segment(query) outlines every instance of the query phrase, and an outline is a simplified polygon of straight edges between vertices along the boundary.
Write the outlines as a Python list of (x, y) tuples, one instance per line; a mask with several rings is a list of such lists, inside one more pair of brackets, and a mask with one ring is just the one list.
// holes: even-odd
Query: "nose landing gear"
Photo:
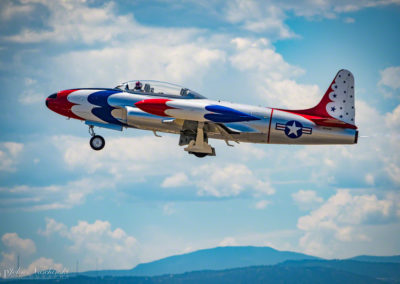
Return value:
[(92, 149), (98, 151), (104, 148), (105, 144), (105, 141), (103, 137), (99, 135), (96, 135), (93, 129), (93, 125), (90, 125), (89, 128), (89, 133), (92, 137), (90, 140), (90, 145)]

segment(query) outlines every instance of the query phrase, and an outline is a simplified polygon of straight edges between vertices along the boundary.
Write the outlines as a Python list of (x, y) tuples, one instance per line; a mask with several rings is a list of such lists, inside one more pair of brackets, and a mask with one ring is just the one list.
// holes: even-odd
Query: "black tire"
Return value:
[(92, 149), (98, 151), (104, 148), (105, 144), (105, 141), (103, 137), (98, 135), (94, 135), (90, 140), (90, 145)]
[(199, 158), (203, 158), (209, 154), (203, 153), (197, 153), (193, 152), (194, 155)]

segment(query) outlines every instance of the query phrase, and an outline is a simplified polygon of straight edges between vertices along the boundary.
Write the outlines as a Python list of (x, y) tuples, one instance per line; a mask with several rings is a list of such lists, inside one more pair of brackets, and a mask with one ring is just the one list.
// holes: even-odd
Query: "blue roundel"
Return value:
[(300, 122), (293, 120), (286, 122), (284, 133), (285, 131), (286, 136), (293, 139), (298, 138), (303, 135), (302, 134), (303, 127), (302, 124)]

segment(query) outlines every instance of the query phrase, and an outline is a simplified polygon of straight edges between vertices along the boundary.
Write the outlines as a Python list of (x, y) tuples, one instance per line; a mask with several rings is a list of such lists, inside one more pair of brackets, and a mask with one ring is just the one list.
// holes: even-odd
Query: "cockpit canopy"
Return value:
[(167, 97), (178, 97), (192, 99), (205, 99), (205, 97), (201, 95), (196, 92), (184, 87), (178, 85), (165, 82), (150, 80), (130, 80), (132, 81), (125, 82), (115, 87), (115, 88), (126, 92), (137, 93), (142, 93), (148, 95), (160, 96)]

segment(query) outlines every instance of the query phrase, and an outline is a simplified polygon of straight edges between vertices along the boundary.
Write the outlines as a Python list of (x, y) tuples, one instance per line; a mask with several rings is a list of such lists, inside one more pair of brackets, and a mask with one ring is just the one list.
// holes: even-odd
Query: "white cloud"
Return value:
[(153, 136), (145, 136), (130, 138), (121, 137), (107, 139), (105, 148), (101, 151), (97, 152), (91, 150), (87, 139), (69, 136), (61, 136), (52, 138), (54, 145), (59, 148), (64, 157), (64, 161), (70, 169), (80, 169), (90, 174), (97, 173), (107, 173), (119, 180), (129, 176), (130, 180), (141, 181), (147, 176), (164, 174), (170, 172), (168, 167), (165, 167), (165, 163), (170, 162), (172, 155), (177, 160), (182, 159), (183, 155), (188, 155), (178, 145), (176, 137), (168, 136), (157, 138)]
[(182, 172), (178, 173), (177, 173), (165, 179), (164, 180), (161, 185), (163, 187), (176, 187), (185, 185), (189, 182), (188, 178), (186, 174)]
[[(237, 0), (233, 1), (228, 1), (222, 15), (227, 21), (234, 24), (238, 24), (243, 28), (251, 32), (261, 33), (259, 32), (268, 33), (271, 37), (284, 38), (289, 38), (297, 36), (285, 23), (288, 15), (293, 13), (297, 16), (305, 17), (310, 20), (318, 20), (322, 18), (326, 18), (331, 19), (337, 17), (338, 14), (343, 14), (360, 10), (364, 8), (376, 6), (381, 6), (393, 4), (400, 4), (399, 0), (386, 0), (376, 1), (364, 0), (355, 2), (350, 0), (336, 1), (332, 0), (314, 1), (288, 1), (266, 0)], [(354, 18), (349, 17), (345, 18), (345, 23), (354, 23)]]
[(235, 145), (235, 152), (237, 152), (237, 156), (241, 158), (245, 161), (263, 160), (267, 157), (267, 153), (263, 150), (263, 146), (258, 146), (253, 144), (245, 143), (240, 143), (242, 144)]
[(10, 142), (3, 142), (1, 143), (0, 144), (0, 171), (13, 172), (17, 171), (16, 167), (20, 155), (22, 151), (24, 146), (22, 143)]
[(22, 265), (17, 269), (15, 267), (18, 257), (16, 252), (6, 253), (2, 252), (2, 260), (0, 263), (0, 268), (3, 270), (0, 272), (0, 276), (4, 278), (15, 278), (24, 277), (36, 273), (40, 273), (40, 271), (53, 270), (57, 271), (59, 273), (65, 273), (70, 272), (60, 263), (56, 263), (53, 259), (49, 258), (41, 257), (35, 260), (26, 267)]
[(271, 202), (267, 200), (261, 200), (257, 202), (256, 201), (255, 208), (261, 210), (266, 208)]
[[(97, 7), (90, 6), (84, 1), (75, 0), (67, 1), (56, 0), (54, 1), (30, 1), (29, 6), (36, 6), (40, 2), (40, 7), (48, 9), (49, 17), (46, 21), (47, 30), (36, 30), (26, 27), (18, 34), (5, 37), (6, 40), (22, 43), (42, 42), (47, 41), (56, 42), (83, 43), (93, 48), (65, 53), (55, 57), (46, 58), (45, 63), (50, 59), (49, 63), (56, 71), (54, 75), (58, 78), (58, 87), (73, 82), (77, 85), (82, 84), (86, 85), (94, 84), (111, 85), (134, 78), (151, 78), (179, 83), (188, 78), (200, 80), (213, 64), (225, 61), (225, 52), (215, 47), (215, 40), (210, 41), (204, 30), (189, 28), (164, 28), (148, 27), (138, 24), (131, 14), (125, 15), (119, 15), (113, 1)], [(20, 101), (24, 103), (31, 103), (39, 101), (38, 91), (21, 95)], [(162, 44), (160, 44), (160, 35), (162, 35)], [(105, 46), (100, 43), (112, 43)]]
[(356, 92), (356, 102), (355, 106), (356, 110), (356, 123), (358, 127), (362, 130), (363, 135), (371, 135), (375, 133), (378, 134), (383, 134), (385, 130), (382, 126), (382, 122), (384, 121), (384, 117), (381, 113), (368, 102), (357, 98), (357, 89)]
[(365, 175), (365, 181), (368, 185), (372, 185), (371, 186), (375, 184), (375, 179), (373, 174), (369, 173)]
[(228, 22), (241, 24), (243, 28), (252, 32), (266, 32), (272, 35), (281, 38), (287, 38), (294, 37), (295, 35), (284, 22), (286, 16), (282, 8), (272, 3), (267, 3), (261, 1), (247, 0), (236, 0), (234, 1), (228, 1), (225, 12), (225, 18)]
[[(160, 45), (157, 40), (151, 37), (160, 32), (155, 30), (146, 34), (147, 38), (131, 42), (122, 43), (117, 46), (90, 50), (77, 51), (64, 54), (55, 59), (54, 64), (69, 75), (68, 79), (79, 83), (88, 85), (98, 83), (111, 85), (134, 78), (153, 78), (159, 80), (169, 81), (178, 83), (193, 77), (201, 78), (209, 69), (212, 64), (225, 61), (225, 52), (215, 48), (210, 48), (200, 42), (195, 42), (195, 34), (193, 34), (193, 39), (187, 37), (186, 33), (179, 30), (175, 31), (177, 37), (181, 36), (181, 38), (173, 41), (165, 40), (163, 45)], [(69, 63), (72, 67), (68, 67), (66, 63)], [(133, 66), (140, 66), (140, 68), (133, 68)], [(119, 62), (122, 64), (115, 64)]]
[(181, 186), (196, 187), (198, 196), (231, 197), (243, 194), (250, 194), (254, 196), (260, 196), (271, 195), (275, 193), (275, 189), (271, 185), (269, 181), (265, 179), (258, 178), (256, 174), (244, 164), (218, 164), (220, 165), (207, 163), (196, 167), (186, 173), (180, 172), (166, 178), (162, 183), (162, 187), (176, 187)]
[(305, 71), (298, 67), (292, 66), (286, 62), (280, 54), (276, 52), (274, 47), (269, 42), (267, 39), (263, 38), (252, 40), (248, 38), (234, 38), (231, 42), (236, 48), (236, 52), (229, 59), (232, 65), (236, 68), (243, 71), (254, 70), (261, 72), (266, 72), (272, 75), (274, 79), (282, 79), (285, 75), (294, 76), (301, 75)]
[(322, 97), (322, 93), (317, 85), (311, 85), (299, 84), (294, 80), (288, 79), (278, 80), (274, 80), (269, 77), (265, 77), (261, 82), (264, 84), (260, 86), (258, 90), (259, 96), (263, 98), (267, 101), (269, 105), (276, 107), (285, 107), (291, 109), (303, 109), (315, 106), (319, 102)]
[(295, 230), (278, 230), (276, 231), (272, 231), (260, 233), (254, 232), (246, 232), (239, 234), (235, 235), (231, 235), (223, 238), (223, 240), (215, 240), (214, 243), (208, 245), (208, 247), (217, 245), (218, 246), (268, 246), (280, 250), (300, 251), (292, 244), (299, 238), (299, 232)]
[[(230, 197), (242, 194), (251, 194), (255, 196), (272, 195), (275, 191), (267, 179), (258, 177), (253, 171), (243, 164), (210, 164), (197, 160), (200, 164), (193, 168), (193, 157), (188, 155), (177, 144), (175, 137), (167, 136), (160, 139), (153, 136), (146, 136), (130, 138), (115, 138), (107, 139), (105, 148), (99, 153), (91, 150), (86, 139), (63, 136), (53, 138), (54, 144), (63, 154), (66, 165), (72, 170), (83, 171), (90, 174), (110, 175), (114, 183), (123, 183), (127, 178), (132, 182), (143, 182), (150, 177), (166, 176), (161, 183), (161, 187), (172, 189), (184, 186), (196, 189), (198, 196)], [(259, 159), (265, 156), (265, 152), (250, 145), (239, 145), (237, 149), (224, 149), (228, 151), (238, 151), (241, 160), (255, 157)], [(172, 155), (174, 159), (170, 160)]]
[(29, 91), (26, 91), (22, 94), (21, 94), (19, 98), (19, 102), (26, 105), (39, 103), (43, 103), (45, 100), (45, 96), (42, 94), (36, 93), (31, 90), (27, 90)]
[(387, 132), (382, 135), (382, 140), (381, 145), (377, 146), (380, 156), (384, 163), (384, 169), (390, 178), (395, 184), (400, 185), (400, 161), (399, 142), (400, 138), (399, 134), (400, 128), (400, 104), (391, 112), (387, 113), (383, 116), (382, 120), (384, 120), (387, 128)]
[(34, 79), (29, 77), (25, 77), (23, 81), (25, 88), (21, 88), (21, 92), (22, 92), (19, 96), (18, 101), (23, 104), (27, 105), (40, 103), (43, 104), (45, 100), (46, 96), (40, 90), (39, 92), (40, 88), (38, 88), (38, 81)]
[(34, 241), (28, 238), (24, 239), (20, 237), (17, 233), (6, 233), (2, 236), (1, 240), (4, 246), (5, 250), (1, 252), (2, 258), (0, 263), (0, 267), (2, 270), (0, 275), (3, 275), (3, 277), (20, 277), (28, 275), (34, 273), (38, 271), (49, 269), (54, 269), (60, 272), (64, 267), (60, 264), (56, 263), (51, 259), (42, 257), (34, 261), (26, 268), (22, 267), (23, 263), (21, 265), (18, 269), (14, 269), (17, 262), (17, 258), (20, 257), (26, 261), (29, 257), (36, 252), (36, 246)]
[[(383, 114), (366, 102), (361, 100), (357, 100), (356, 105), (356, 122), (359, 129), (360, 137), (356, 145), (309, 146), (301, 147), (291, 154), (289, 162), (286, 162), (286, 168), (290, 166), (295, 167), (295, 163), (290, 163), (294, 156), (294, 161), (301, 161), (303, 165), (310, 169), (311, 174), (306, 175), (307, 181), (315, 183), (324, 186), (328, 184), (332, 185), (351, 180), (361, 185), (365, 185), (366, 179), (366, 175), (373, 173), (375, 182), (380, 181), (388, 182), (393, 186), (400, 184), (400, 179), (398, 178), (400, 170), (400, 152), (398, 151), (399, 139), (398, 131), (400, 130), (396, 121), (398, 109), (397, 107), (391, 112)], [(390, 190), (391, 187), (385, 187), (381, 190)], [(349, 169), (358, 169), (355, 171), (349, 171)], [(380, 182), (374, 184), (379, 186)]]
[(56, 263), (53, 259), (49, 258), (41, 257), (34, 261), (30, 264), (25, 272), (25, 274), (31, 274), (41, 272), (39, 271), (53, 270), (57, 271), (59, 273), (63, 272), (67, 272), (64, 267), (61, 263)]
[(317, 209), (313, 211), (309, 214), (298, 219), (297, 227), (305, 233), (300, 240), (300, 247), (307, 253), (327, 257), (331, 256), (340, 257), (350, 256), (352, 252), (348, 248), (348, 243), (372, 242), (367, 229), (370, 226), (375, 226), (375, 230), (379, 230), (379, 226), (388, 222), (398, 222), (398, 212), (400, 205), (400, 196), (396, 193), (388, 193), (385, 198), (379, 199), (375, 194), (352, 195), (349, 190), (338, 190), (335, 195), (331, 196), (328, 200)]
[(394, 131), (399, 130), (400, 130), (400, 105), (399, 105), (392, 111), (394, 112), (387, 113), (385, 116), (385, 121), (388, 127), (394, 130)]
[(400, 88), (400, 66), (395, 66), (393, 67), (389, 67), (381, 71), (380, 72), (381, 78), (378, 84), (386, 86), (391, 88), (395, 90)]
[(345, 23), (350, 24), (355, 23), (355, 19), (350, 17), (346, 17), (344, 20)]
[(310, 190), (299, 190), (298, 192), (294, 193), (291, 195), (293, 199), (297, 204), (299, 207), (306, 210), (312, 208), (319, 203), (323, 202), (323, 199), (317, 195), (316, 191)]
[(11, 206), (15, 209), (21, 209), (31, 211), (50, 210), (68, 208), (84, 203), (87, 195), (91, 194), (95, 189), (98, 190), (106, 188), (113, 188), (113, 183), (100, 177), (96, 177), (92, 179), (84, 178), (80, 180), (72, 181), (62, 185), (36, 186), (18, 185), (11, 187), (0, 187), (0, 192), (5, 193), (0, 200), (0, 204), (10, 206)]
[(238, 245), (235, 239), (236, 238), (231, 237), (227, 237), (223, 239), (223, 240), (217, 245), (221, 247), (230, 246), (236, 246)]
[(1, 252), (2, 259), (1, 260), (0, 265), (0, 269), (4, 270), (2, 272), (1, 270), (0, 276), (5, 278), (7, 276), (8, 272), (7, 270), (11, 268), (14, 268), (17, 260), (17, 254), (14, 252), (7, 253), (5, 252)]
[(59, 233), (61, 235), (65, 237), (67, 236), (68, 229), (66, 225), (62, 223), (60, 223), (50, 218), (46, 218), (46, 226), (45, 230), (39, 230), (39, 234), (45, 236), (49, 236), (55, 233)]
[(223, 197), (236, 196), (246, 191), (254, 196), (271, 195), (275, 193), (275, 190), (267, 180), (258, 178), (248, 167), (242, 164), (229, 164), (224, 166), (213, 164), (207, 164), (209, 165), (204, 165), (192, 170), (191, 174), (193, 178), (193, 182), (198, 189), (198, 194), (201, 196), (208, 196)]
[(400, 168), (399, 163), (389, 162), (387, 162), (385, 166), (385, 170), (393, 182), (394, 182), (399, 185), (400, 185)]
[(0, 12), (0, 19), (7, 21), (17, 16), (23, 15), (27, 15), (33, 11), (33, 6), (23, 3), (19, 4), (12, 2), (8, 1), (4, 1), (5, 5), (0, 8), (2, 8)]
[(176, 209), (174, 207), (174, 203), (166, 203), (165, 205), (164, 203), (163, 210), (163, 214), (166, 215), (171, 215), (175, 213), (176, 211)]
[(69, 240), (72, 244), (68, 247), (70, 252), (78, 255), (83, 258), (83, 265), (94, 268), (97, 260), (99, 265), (104, 268), (132, 268), (137, 260), (137, 240), (132, 236), (128, 234), (121, 228), (116, 228), (112, 231), (111, 224), (107, 221), (97, 220), (92, 223), (85, 221), (79, 221), (77, 225), (68, 228), (65, 224), (56, 221), (50, 218), (46, 218), (46, 229), (41, 233), (49, 237), (57, 234), (61, 237)]
[(322, 96), (317, 85), (309, 85), (299, 84), (292, 78), (302, 75), (305, 71), (299, 67), (293, 66), (286, 62), (280, 54), (275, 51), (274, 47), (270, 45), (269, 41), (263, 38), (253, 41), (247, 38), (234, 38), (231, 42), (236, 48), (235, 52), (229, 57), (232, 66), (242, 71), (246, 71), (249, 74), (254, 90), (262, 100), (275, 107), (304, 108), (316, 105)]
[(26, 7), (26, 13), (34, 10), (39, 4), (47, 10), (49, 15), (47, 21), (48, 29), (36, 30), (26, 27), (20, 34), (4, 37), (8, 40), (21, 43), (31, 43), (45, 41), (49, 41), (64, 42), (69, 40), (82, 41), (86, 43), (105, 42), (112, 40), (116, 37), (120, 36), (123, 31), (132, 31), (134, 21), (131, 16), (117, 16), (114, 12), (115, 3), (111, 2), (105, 4), (101, 7), (90, 7), (83, 1), (76, 0), (68, 1), (54, 0), (56, 1), (48, 1), (35, 0), (28, 1), (23, 5), (18, 7), (14, 5), (14, 10), (22, 7)]
[[(55, 38), (56, 41), (74, 40), (88, 43), (106, 40), (111, 36), (113, 44), (105, 47), (99, 46), (89, 49), (65, 53), (50, 59), (50, 65), (56, 70), (62, 70), (62, 74), (54, 74), (58, 79), (58, 88), (62, 86), (69, 87), (72, 81), (76, 85), (111, 85), (133, 78), (152, 78), (180, 83), (188, 80), (199, 81), (209, 72), (223, 65), (228, 57), (232, 66), (243, 72), (250, 73), (250, 80), (255, 92), (262, 100), (278, 107), (309, 107), (316, 104), (321, 95), (317, 86), (296, 83), (294, 77), (304, 74), (304, 69), (288, 64), (266, 39), (232, 38), (228, 35), (218, 34), (208, 35), (204, 30), (187, 28), (164, 28), (146, 27), (136, 23), (133, 17), (116, 15), (116, 10), (113, 4), (107, 4), (102, 7), (90, 7), (78, 1), (63, 2), (55, 0), (53, 4), (43, 3), (50, 11), (50, 31), (31, 31), (13, 36), (11, 40), (27, 41), (32, 40), (41, 41)], [(272, 16), (265, 17), (265, 13), (283, 17), (279, 3), (266, 3), (255, 1), (238, 1), (238, 3), (227, 3), (228, 19), (233, 22), (246, 22), (249, 28), (267, 25), (279, 30), (282, 36), (288, 33), (283, 25)], [(28, 95), (21, 96), (20, 100), (25, 103), (38, 102), (39, 96)], [(247, 21), (246, 13), (258, 15), (259, 19)], [(163, 34), (163, 45), (159, 44), (159, 34)], [(232, 52), (232, 44), (237, 47)], [(242, 6), (238, 11), (232, 11)], [(103, 28), (106, 22), (108, 28)], [(141, 66), (139, 69), (132, 66)]]
[(26, 86), (30, 86), (37, 83), (37, 80), (33, 79), (29, 77), (26, 77), (24, 80), (24, 82)]
[(21, 254), (28, 255), (32, 254), (36, 251), (36, 247), (34, 242), (30, 239), (29, 238), (25, 239), (20, 238), (17, 233), (5, 233), (2, 237), (2, 241), (5, 246), (10, 250), (14, 252), (17, 252)]
[[(187, 28), (164, 28), (146, 27), (137, 23), (132, 16), (118, 15), (114, 4), (110, 3), (97, 7), (89, 7), (86, 3), (78, 1), (54, 1), (41, 3), (49, 10), (49, 21), (50, 31), (32, 31), (26, 30), (21, 34), (13, 36), (12, 40), (27, 41), (33, 40), (38, 41), (53, 39), (60, 41), (74, 40), (88, 43), (113, 40), (111, 45), (66, 53), (51, 60), (51, 66), (58, 66), (55, 70), (62, 70), (62, 74), (57, 74), (57, 78), (69, 78), (58, 84), (66, 86), (72, 82), (76, 84), (93, 85), (98, 84), (109, 85), (135, 77), (149, 77), (168, 81), (181, 82), (189, 79), (200, 80), (209, 71), (224, 63), (231, 50), (229, 43), (231, 39), (226, 35), (207, 35), (204, 30)], [(317, 86), (297, 83), (293, 78), (305, 73), (301, 68), (289, 65), (274, 49), (265, 38), (253, 40), (236, 38), (232, 42), (237, 46), (237, 50), (230, 54), (230, 61), (235, 68), (244, 71), (253, 71), (251, 80), (257, 95), (265, 101), (278, 107), (310, 107), (316, 104), (322, 95)], [(344, 10), (336, 8), (348, 5), (346, 1), (339, 4), (330, 1), (299, 3), (295, 2), (283, 3), (276, 1), (240, 1), (227, 2), (224, 17), (232, 23), (241, 23), (251, 29), (269, 29), (278, 30), (283, 37), (289, 33), (283, 24), (285, 17), (284, 11), (294, 10), (300, 16), (327, 15), (327, 10)], [(28, 102), (39, 100), (37, 96), (22, 96), (21, 101)], [(163, 45), (159, 44), (158, 34), (163, 34)], [(368, 5), (364, 2), (353, 6), (362, 7)], [(140, 69), (131, 67), (140, 65)], [(35, 5), (35, 1), (28, 5)]]
[[(109, 2), (99, 6), (89, 6), (86, 1), (75, 0), (67, 1), (57, 0), (53, 1), (31, 0), (18, 4), (9, 1), (2, 9), (1, 16), (3, 20), (9, 20), (18, 15), (31, 16), (36, 9), (44, 9), (48, 15), (46, 19), (46, 29), (37, 30), (27, 26), (17, 34), (5, 37), (8, 40), (23, 43), (50, 41), (62, 42), (71, 41), (80, 41), (88, 44), (108, 42), (130, 37), (139, 37), (146, 33), (150, 33), (148, 29), (143, 29), (135, 20), (132, 14), (118, 15), (115, 2)], [(262, 32), (277, 38), (288, 38), (296, 36), (285, 23), (289, 13), (293, 13), (297, 16), (305, 17), (309, 19), (334, 18), (337, 14), (351, 12), (368, 7), (395, 4), (399, 4), (399, 0), (384, 0), (376, 1), (364, 0), (355, 2), (350, 0), (338, 1), (329, 0), (319, 1), (285, 1), (269, 0), (265, 1), (257, 0), (236, 0), (223, 3), (223, 9), (219, 9), (220, 3), (216, 1), (206, 4), (194, 2), (203, 8), (207, 7), (211, 13), (233, 24), (237, 24), (247, 31), (258, 33)]]

